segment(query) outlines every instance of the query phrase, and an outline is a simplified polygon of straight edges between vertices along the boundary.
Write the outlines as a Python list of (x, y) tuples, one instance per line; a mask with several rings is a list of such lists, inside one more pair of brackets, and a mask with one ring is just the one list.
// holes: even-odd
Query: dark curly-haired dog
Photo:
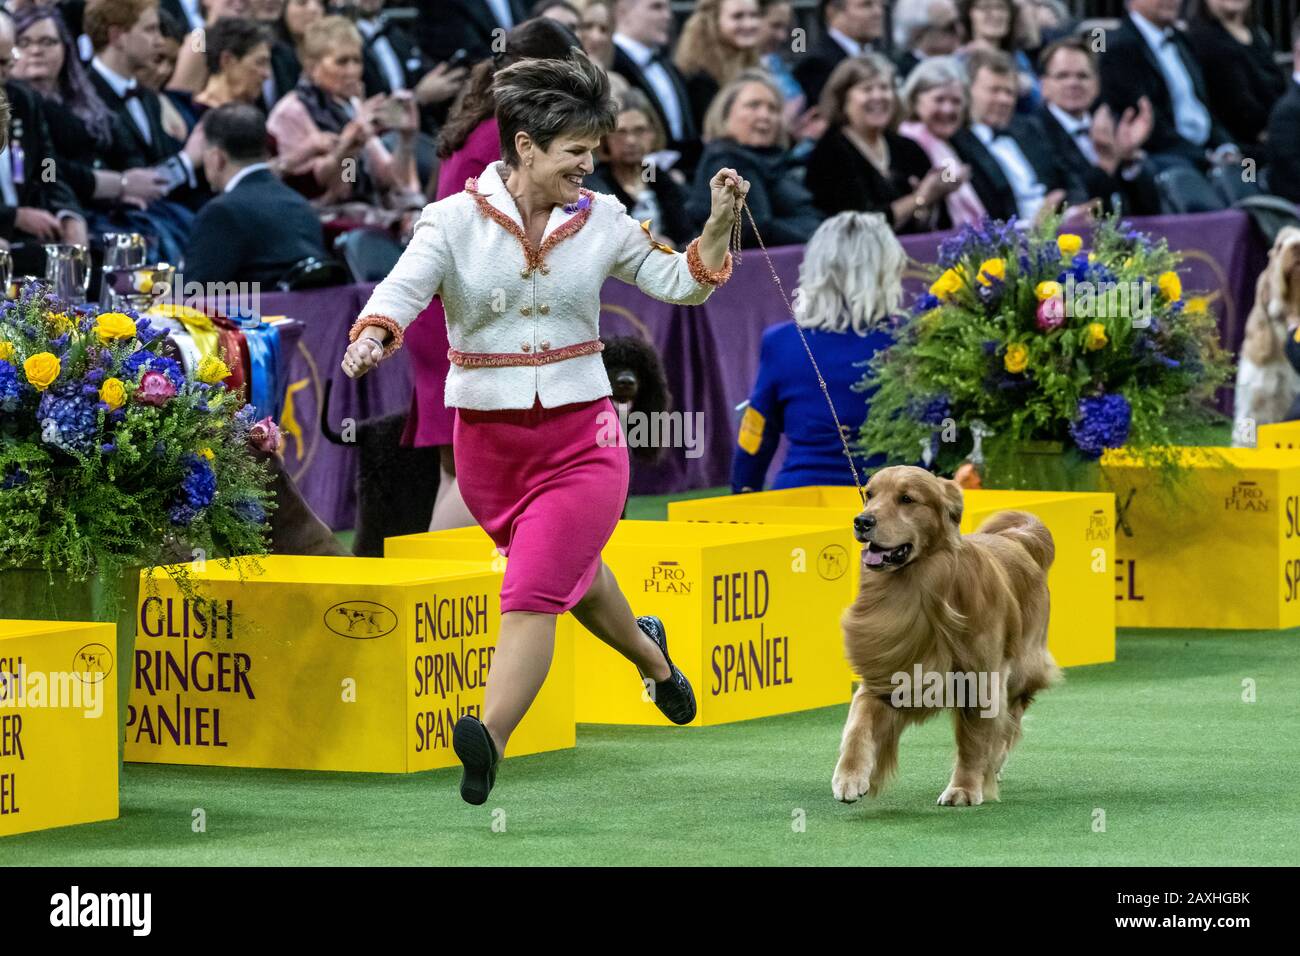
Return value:
[[(653, 345), (636, 336), (614, 336), (602, 339), (604, 346), (602, 356), (613, 392), (612, 401), (617, 405), (629, 405), (629, 412), (640, 412), (650, 415), (671, 410), (673, 401), (660, 357)], [(633, 460), (649, 464), (655, 463), (661, 457), (662, 449), (658, 447), (633, 447), (628, 450)]]

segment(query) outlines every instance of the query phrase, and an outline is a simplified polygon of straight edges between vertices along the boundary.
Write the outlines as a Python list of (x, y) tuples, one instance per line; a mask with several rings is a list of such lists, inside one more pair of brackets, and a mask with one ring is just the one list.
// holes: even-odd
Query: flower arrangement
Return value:
[(1185, 297), (1178, 271), (1181, 256), (1112, 217), (1097, 223), (1090, 251), (1077, 234), (1056, 235), (1056, 220), (1028, 234), (1011, 222), (987, 221), (966, 228), (942, 243), (930, 286), (898, 328), (896, 343), (874, 358), (862, 387), (876, 390), (859, 439), (866, 450), (885, 453), (891, 462), (932, 461), (937, 469), (950, 474), (974, 448), (973, 434), (983, 436), (982, 452), (1004, 463), (1031, 443), (1052, 442), (1083, 465), (1096, 460), (1108, 449), (1126, 447), (1130, 453), (1155, 456), (1217, 418), (1208, 403), (1231, 372), (1205, 298)]
[(231, 371), (219, 357), (207, 356), (189, 378), (178, 363), (161, 352), (164, 333), (133, 313), (98, 313), (91, 307), (64, 308), (40, 282), (25, 286), (17, 301), (0, 305), (0, 569), (41, 568), (82, 580), (191, 559), (196, 553), (215, 558), (266, 554), (270, 472), (249, 448), (272, 449), (279, 433), (272, 422), (255, 420), (255, 411), (223, 386)]

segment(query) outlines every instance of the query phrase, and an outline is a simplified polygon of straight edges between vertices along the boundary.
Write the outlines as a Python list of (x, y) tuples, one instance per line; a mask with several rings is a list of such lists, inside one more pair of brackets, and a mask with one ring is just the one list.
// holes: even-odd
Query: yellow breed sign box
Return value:
[[(603, 553), (637, 615), (653, 614), (665, 622), (672, 659), (694, 685), (698, 704), (697, 725), (712, 725), (845, 703), (851, 694), (851, 676), (845, 659), (838, 619), (844, 607), (849, 557), (836, 531), (809, 527), (693, 525), (673, 522), (621, 521)], [(670, 725), (646, 694), (633, 665), (576, 624), (577, 718), (581, 723)], [(386, 539), (385, 554), (396, 557), (419, 556), (462, 557), (491, 562), (496, 551), (488, 536), (477, 527)]]
[[(1114, 661), (1115, 657), (1115, 603), (1112, 596), (1114, 500), (1111, 494), (986, 490), (964, 491), (963, 533), (973, 532), (983, 520), (998, 511), (1012, 509), (1030, 512), (1042, 520), (1052, 533), (1057, 553), (1048, 581), (1052, 604), (1048, 638), (1053, 656), (1063, 667)], [(852, 535), (852, 518), (863, 509), (856, 489), (850, 487), (819, 486), (671, 502), (668, 506), (669, 520), (697, 522), (809, 524), (837, 528), (841, 544), (851, 556), (845, 603), (853, 599), (861, 569), (859, 555), (861, 548)]]
[[(500, 575), (479, 563), (327, 557), (277, 557), (259, 559), (265, 573), (245, 578), (212, 562), (194, 577), (203, 599), (193, 604), (160, 572), (161, 595), (150, 596), (142, 589), (125, 755), (130, 761), (314, 770), (410, 772), (455, 765), (450, 732), (459, 715), (481, 716), (485, 684), (498, 638)], [(575, 744), (572, 640), (559, 640), (551, 672), (534, 705), (509, 742), (510, 757), (570, 747)]]
[(1259, 426), (1257, 433), (1255, 447), (1260, 450), (1275, 450), (1300, 452), (1300, 421), (1284, 422)]
[(1170, 493), (1156, 472), (1118, 456), (1108, 456), (1102, 463), (1115, 490), (1118, 511), (1116, 597), (1120, 626), (1136, 627), (1237, 628), (1287, 628), (1300, 625), (1300, 455), (1276, 449), (1209, 449), (1215, 458), (1189, 450), (1183, 453), (1186, 470)]
[(114, 624), (12, 620), (0, 620), (0, 836), (116, 818), (118, 814), (118, 718)]

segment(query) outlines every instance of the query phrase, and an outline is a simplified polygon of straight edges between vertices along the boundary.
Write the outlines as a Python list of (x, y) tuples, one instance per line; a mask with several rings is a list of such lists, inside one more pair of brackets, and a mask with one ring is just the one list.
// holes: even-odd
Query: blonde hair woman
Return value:
[[(829, 219), (819, 227), (806, 247), (795, 297), (794, 320), (770, 327), (763, 335), (757, 379), (742, 419), (733, 463), (732, 492), (760, 491), (782, 435), (789, 441), (786, 459), (771, 488), (853, 484), (853, 480), (833, 418), (798, 333), (801, 327), (827, 385), (839, 419), (851, 443), (867, 416), (869, 403), (855, 387), (865, 375), (865, 363), (892, 342), (890, 319), (899, 309), (906, 256), (884, 217), (877, 213), (844, 212)], [(854, 457), (853, 466), (864, 479), (866, 470), (883, 464), (883, 458)]]
[[(303, 143), (321, 142), (323, 149), (285, 170), (285, 179), (323, 208), (349, 202), (398, 210), (422, 204), (414, 155), (414, 139), (418, 124), (414, 101), (381, 94), (362, 101), (362, 37), (353, 23), (341, 16), (328, 16), (308, 26), (303, 40), (303, 73), (294, 91), (281, 99), (271, 111), (266, 126), (282, 152)], [(398, 132), (398, 146), (391, 154), (378, 137), (385, 127)], [(397, 217), (365, 216), (380, 219)]]
[(720, 89), (742, 72), (758, 66), (763, 50), (765, 28), (758, 0), (698, 0), (695, 9), (685, 22), (677, 45), (674, 63), (684, 77), (690, 104), (698, 125), (702, 125), (707, 110)]

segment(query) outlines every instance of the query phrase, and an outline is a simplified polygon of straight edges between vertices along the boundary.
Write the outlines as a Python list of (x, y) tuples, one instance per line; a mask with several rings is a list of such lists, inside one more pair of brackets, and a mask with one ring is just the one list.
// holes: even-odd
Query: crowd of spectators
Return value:
[[(1053, 212), (1080, 218), (1111, 210), (1140, 214), (1210, 210), (1260, 191), (1300, 201), (1300, 92), (1290, 58), (1253, 22), (1251, 0), (1131, 0), (1116, 21), (1076, 23), (1058, 0), (821, 0), (809, 31), (790, 0), (699, 0), (680, 23), (667, 0), (397, 0), (388, 11), (384, 0), (8, 0), (0, 17), (0, 72), (12, 113), (9, 146), (0, 156), (0, 234), (19, 273), (40, 274), (44, 242), (90, 243), (107, 232), (142, 232), (156, 259), (182, 264), (188, 279), (273, 282), (307, 256), (330, 260), (335, 237), (365, 227), (404, 243), (421, 207), (455, 184), (439, 173), (462, 152), (494, 154), (490, 78), (512, 38), (530, 21), (547, 20), (551, 46), (578, 45), (611, 72), (622, 111), (595, 157), (589, 186), (615, 195), (664, 242), (677, 247), (696, 232), (708, 209), (708, 177), (728, 165), (751, 182), (748, 202), (762, 239), (770, 245), (806, 243), (823, 219), (841, 212), (880, 212), (896, 234), (954, 228), (988, 215), (1030, 221)], [(1300, 54), (1300, 25), (1290, 39)]]

